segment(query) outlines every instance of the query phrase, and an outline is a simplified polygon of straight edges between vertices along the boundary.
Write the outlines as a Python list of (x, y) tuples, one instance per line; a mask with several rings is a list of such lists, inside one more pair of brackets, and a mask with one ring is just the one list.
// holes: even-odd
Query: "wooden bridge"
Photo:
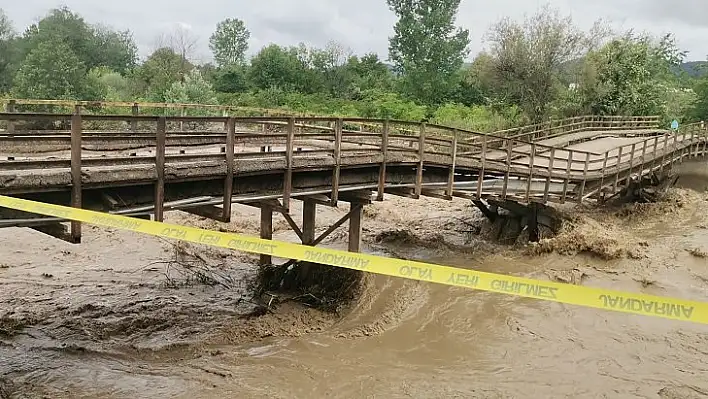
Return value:
[[(653, 174), (663, 174), (684, 159), (706, 155), (708, 133), (703, 123), (688, 125), (675, 132), (659, 128), (659, 117), (582, 116), (486, 134), (437, 125), (404, 121), (355, 118), (329, 118), (302, 116), (232, 116), (233, 108), (215, 108), (219, 116), (188, 116), (181, 105), (179, 115), (140, 115), (141, 105), (130, 103), (74, 104), (72, 113), (38, 113), (16, 112), (14, 102), (0, 118), (0, 172), (0, 194), (19, 196), (43, 201), (162, 220), (165, 209), (178, 209), (228, 222), (233, 202), (261, 207), (261, 237), (272, 237), (272, 212), (282, 213), (305, 244), (315, 245), (350, 218), (350, 250), (358, 252), (362, 206), (387, 194), (410, 197), (465, 198), (480, 204), (542, 204), (597, 200), (614, 195), (634, 181)], [(321, 236), (314, 237), (316, 205), (336, 206), (340, 201), (351, 202), (351, 212)], [(47, 227), (64, 221), (0, 209), (0, 227), (25, 226), (47, 231)], [(289, 216), (291, 200), (304, 200), (304, 223), (301, 229)], [(91, 114), (97, 106), (130, 107), (131, 112), (120, 114)], [(81, 234), (80, 224), (73, 221), (69, 239), (79, 243)]]

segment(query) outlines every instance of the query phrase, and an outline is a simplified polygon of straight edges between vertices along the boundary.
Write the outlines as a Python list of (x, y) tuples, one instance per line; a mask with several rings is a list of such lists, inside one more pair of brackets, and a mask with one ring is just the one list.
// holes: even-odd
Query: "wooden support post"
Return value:
[(631, 147), (630, 163), (629, 164), (628, 175), (625, 182), (626, 186), (629, 186), (630, 183), (633, 170), (633, 164), (635, 153), (636, 147), (636, 143), (633, 143)]
[(535, 202), (529, 203), (530, 213), (528, 217), (529, 241), (532, 242), (539, 242), (540, 238), (540, 233), (538, 225), (538, 210), (539, 204)]
[(613, 194), (615, 194), (618, 188), (619, 182), (619, 169), (621, 162), (623, 150), (623, 147), (620, 147), (619, 150), (618, 157), (615, 166), (616, 173), (615, 175), (615, 179), (613, 185)]
[(222, 218), (224, 222), (228, 223), (231, 219), (232, 202), (234, 178), (234, 170), (235, 124), (235, 118), (229, 118), (227, 122), (226, 136), (226, 176), (224, 184), (224, 192), (223, 213)]
[[(130, 123), (132, 133), (133, 132), (137, 132), (138, 130), (138, 122), (136, 119), (132, 119)], [(137, 117), (139, 114), (139, 107), (138, 103), (134, 103), (132, 107), (132, 116)]]
[[(82, 208), (82, 178), (81, 174), (82, 148), (82, 129), (81, 106), (76, 106), (71, 119), (71, 165), (72, 189), (71, 206), (75, 208)], [(81, 223), (77, 221), (71, 221), (71, 241), (77, 244), (81, 242), (82, 231), (81, 230)]]
[(351, 202), (350, 204), (351, 214), (349, 220), (349, 233), (348, 252), (360, 252), (361, 248), (362, 219), (363, 211), (363, 205), (360, 203)]
[[(573, 158), (573, 150), (567, 149), (568, 155), (566, 169), (566, 177), (564, 181), (563, 191), (561, 199), (561, 204), (565, 203), (567, 197), (567, 193), (569, 184), (571, 177)], [(604, 169), (603, 171), (603, 178), (604, 176)]]
[(485, 134), (482, 138), (482, 144), (481, 157), (480, 162), (481, 162), (478, 180), (477, 194), (476, 197), (478, 200), (481, 199), (485, 170), (486, 155), (487, 149), (487, 135)]
[(336, 207), (339, 199), (339, 187), (341, 168), (341, 147), (342, 141), (343, 121), (340, 117), (335, 123), (335, 127), (334, 158), (335, 163), (334, 167), (332, 183), (331, 206)]
[(155, 186), (154, 209), (154, 217), (155, 221), (162, 222), (164, 219), (165, 179), (165, 157), (166, 135), (166, 119), (165, 116), (158, 118), (156, 138), (156, 172), (157, 180)]
[(316, 221), (316, 202), (306, 198), (303, 203), (303, 216), (302, 239), (302, 243), (305, 245), (312, 245), (315, 239)]
[(290, 210), (290, 199), (292, 191), (293, 159), (293, 151), (295, 126), (295, 121), (293, 117), (291, 117), (288, 122), (286, 144), (286, 168), (284, 176), (283, 199), (283, 205), (286, 209)]
[(422, 123), (420, 126), (420, 130), (418, 144), (418, 164), (416, 177), (415, 188), (415, 198), (418, 199), (422, 192), (423, 173), (424, 167), (425, 140), (426, 128), (426, 124)]
[(527, 204), (530, 201), (532, 185), (534, 165), (535, 161), (536, 145), (535, 143), (531, 143), (531, 148), (529, 164), (529, 174), (527, 179), (526, 196), (526, 200)]
[[(16, 101), (14, 100), (9, 100), (7, 104), (6, 105), (6, 112), (9, 113), (15, 113), (16, 111)], [(8, 120), (7, 123), (7, 128), (6, 126), (7, 133), (14, 133), (15, 131), (15, 122), (12, 120)]]
[[(272, 240), (273, 236), (273, 211), (271, 207), (267, 204), (263, 204), (261, 207), (260, 230), (260, 239)], [(270, 255), (261, 254), (259, 262), (261, 266), (268, 265), (272, 265), (272, 256)]]
[(379, 175), (378, 187), (377, 192), (377, 200), (383, 202), (384, 198), (386, 179), (386, 172), (388, 157), (388, 141), (390, 128), (390, 124), (389, 120), (385, 120), (383, 124), (383, 128), (381, 148), (382, 154), (382, 163), (380, 164)]
[(458, 130), (454, 128), (453, 133), (453, 137), (451, 145), (451, 164), (449, 168), (448, 184), (447, 186), (446, 195), (451, 198), (453, 194), (454, 188), (454, 181), (456, 166), (457, 156), (458, 134)]
[(708, 131), (706, 131), (705, 121), (701, 121), (700, 130), (701, 128), (701, 134), (703, 137), (703, 144), (702, 155), (705, 156), (708, 145)]
[(691, 130), (690, 140), (689, 151), (689, 159), (691, 158), (695, 158), (697, 155), (697, 146), (695, 152), (694, 149), (694, 144), (696, 132), (695, 133), (695, 129), (692, 125)]
[(507, 142), (506, 164), (502, 192), (501, 199), (506, 199), (507, 195), (508, 184), (510, 175), (511, 161), (513, 149), (513, 140), (509, 139)]
[[(180, 117), (185, 117), (186, 115), (186, 106), (185, 108), (184, 106), (180, 108)], [(184, 122), (185, 121), (181, 120), (179, 122), (179, 129), (181, 132), (184, 131)]]
[(583, 198), (587, 181), (587, 176), (589, 167), (590, 157), (590, 152), (587, 152), (586, 155), (584, 166), (583, 179), (581, 183), (581, 186), (578, 199), (578, 203), (582, 203)]

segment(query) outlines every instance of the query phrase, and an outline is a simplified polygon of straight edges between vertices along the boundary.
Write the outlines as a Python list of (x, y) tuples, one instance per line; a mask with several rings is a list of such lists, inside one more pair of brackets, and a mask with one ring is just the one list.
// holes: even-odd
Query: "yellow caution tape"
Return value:
[(224, 248), (357, 270), (372, 273), (485, 291), (621, 312), (708, 324), (708, 303), (588, 287), (495, 274), (438, 265), (308, 246), (262, 239), (238, 234), (219, 232), (127, 217), (3, 196), (0, 196), (0, 206), (28, 212), (163, 237)]

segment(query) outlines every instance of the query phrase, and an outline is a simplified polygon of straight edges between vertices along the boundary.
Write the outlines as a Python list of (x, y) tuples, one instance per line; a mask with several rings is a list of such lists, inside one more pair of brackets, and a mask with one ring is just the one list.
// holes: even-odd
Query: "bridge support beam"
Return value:
[[(77, 105), (71, 119), (71, 169), (72, 183), (71, 206), (75, 208), (82, 208), (82, 176), (81, 169), (82, 147), (82, 121), (80, 111), (81, 107)], [(75, 221), (71, 221), (71, 228), (70, 241), (77, 244), (81, 242), (81, 222)]]
[[(271, 240), (273, 236), (273, 209), (267, 204), (262, 204), (260, 210), (261, 208), (260, 229), (260, 238), (264, 239)], [(260, 255), (260, 260), (259, 264), (263, 266), (272, 264), (272, 255)]]

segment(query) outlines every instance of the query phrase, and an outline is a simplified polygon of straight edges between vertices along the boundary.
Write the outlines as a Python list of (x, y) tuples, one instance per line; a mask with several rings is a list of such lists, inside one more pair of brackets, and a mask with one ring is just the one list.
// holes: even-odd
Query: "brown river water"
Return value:
[[(708, 326), (598, 310), (378, 276), (367, 276), (364, 291), (353, 306), (335, 317), (288, 302), (262, 317), (244, 317), (250, 311), (248, 279), (254, 274), (253, 256), (175, 243), (133, 233), (85, 226), (84, 243), (76, 247), (28, 229), (0, 229), (0, 397), (35, 398), (430, 398), (699, 398), (708, 397)], [(663, 203), (600, 211), (590, 206), (567, 206), (576, 217), (575, 227), (535, 247), (496, 246), (467, 231), (483, 219), (466, 201), (411, 200), (392, 197), (368, 207), (364, 224), (366, 251), (474, 269), (607, 288), (708, 301), (708, 174), (701, 165), (685, 169), (680, 184)], [(254, 234), (258, 224), (257, 209), (236, 206), (234, 222), (226, 225), (180, 213), (168, 214), (168, 222)], [(164, 263), (177, 258), (209, 265), (223, 284), (212, 287), (189, 279), (177, 265)], [(323, 208), (317, 218), (323, 229), (347, 210)], [(294, 240), (284, 220), (276, 218), (276, 239)], [(347, 231), (339, 229), (325, 245), (343, 249)]]

